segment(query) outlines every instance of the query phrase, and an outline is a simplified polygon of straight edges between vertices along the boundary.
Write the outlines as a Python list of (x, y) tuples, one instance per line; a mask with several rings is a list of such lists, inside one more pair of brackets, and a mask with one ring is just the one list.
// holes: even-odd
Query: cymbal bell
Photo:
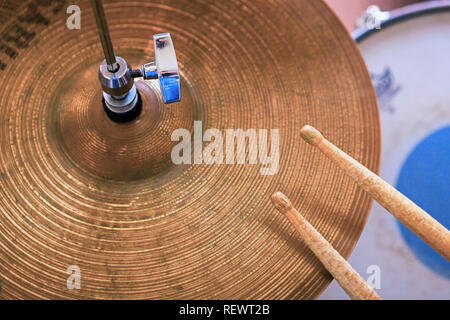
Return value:
[[(40, 14), (49, 19), (48, 25), (40, 25), (26, 48), (16, 48), (17, 58), (0, 57), (8, 65), (0, 73), (0, 146), (0, 298), (165, 299), (282, 299), (315, 298), (331, 281), (331, 277), (316, 258), (296, 236), (285, 219), (275, 214), (269, 197), (276, 190), (284, 191), (312, 224), (344, 257), (348, 256), (359, 238), (372, 201), (335, 167), (301, 141), (299, 131), (306, 122), (314, 125), (346, 151), (373, 171), (378, 171), (380, 152), (380, 131), (376, 98), (369, 75), (357, 48), (343, 26), (322, 1), (234, 1), (181, 0), (165, 1), (105, 1), (105, 8), (117, 54), (133, 66), (144, 64), (153, 56), (152, 34), (170, 31), (176, 49), (181, 77), (181, 101), (167, 106), (162, 103), (158, 85), (151, 81), (135, 81), (143, 102), (142, 114), (130, 123), (116, 123), (106, 116), (101, 105), (102, 89), (96, 77), (102, 54), (89, 1), (79, 1), (83, 15), (81, 30), (68, 30), (64, 22), (65, 10), (54, 13), (52, 5), (39, 7)], [(174, 165), (170, 157), (175, 142), (170, 140), (173, 131), (182, 127), (192, 133), (194, 121), (202, 121), (203, 129), (278, 129), (280, 133), (280, 154), (278, 174), (264, 176), (260, 174), (261, 165), (210, 165), (204, 164)], [(73, 290), (66, 288), (67, 268), (72, 265), (80, 266), (81, 289)], [(28, 10), (29, 1), (22, 2), (0, 28), (2, 33)]]
[[(70, 74), (62, 84), (62, 88), (57, 88), (58, 95), (49, 117), (49, 127), (55, 128), (56, 134), (51, 136), (54, 148), (67, 155), (73, 166), (100, 177), (122, 181), (143, 179), (156, 175), (171, 166), (171, 150), (178, 142), (171, 142), (171, 133), (178, 128), (192, 128), (194, 120), (194, 116), (198, 111), (191, 98), (189, 90), (183, 88), (186, 93), (182, 100), (173, 107), (164, 105), (158, 85), (153, 81), (138, 81), (136, 85), (141, 97), (143, 109), (141, 114), (138, 118), (126, 123), (118, 123), (111, 120), (101, 107), (102, 90), (97, 81), (98, 64), (94, 63), (88, 67)], [(123, 53), (135, 65), (139, 65), (139, 57), (132, 53)]]

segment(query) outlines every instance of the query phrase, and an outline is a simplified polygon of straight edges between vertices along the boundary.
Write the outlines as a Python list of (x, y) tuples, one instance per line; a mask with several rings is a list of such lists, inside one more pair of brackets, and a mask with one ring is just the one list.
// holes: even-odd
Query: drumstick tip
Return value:
[(271, 200), (273, 204), (278, 211), (282, 213), (284, 213), (291, 208), (292, 208), (292, 204), (288, 198), (282, 193), (280, 192), (276, 192), (271, 196)]
[(324, 137), (322, 135), (318, 130), (313, 127), (309, 125), (305, 125), (300, 131), (301, 137), (308, 143), (316, 146), (321, 142)]

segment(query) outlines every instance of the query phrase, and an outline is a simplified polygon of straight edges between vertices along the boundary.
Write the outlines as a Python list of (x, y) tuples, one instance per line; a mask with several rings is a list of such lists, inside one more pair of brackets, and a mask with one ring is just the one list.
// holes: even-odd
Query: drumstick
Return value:
[(311, 126), (307, 125), (301, 129), (301, 135), (304, 140), (310, 144), (320, 149), (326, 156), (332, 160), (361, 187), (394, 216), (448, 260), (450, 260), (450, 232), (430, 215), (401, 193), (375, 174), (327, 140), (322, 135), (319, 131)]
[(332, 275), (348, 295), (355, 300), (381, 300), (378, 295), (351, 266), (332, 246), (292, 205), (289, 199), (281, 192), (277, 192), (271, 196), (272, 202), (278, 211), (285, 215), (298, 231), (301, 238), (304, 242), (322, 263), (325, 267)]

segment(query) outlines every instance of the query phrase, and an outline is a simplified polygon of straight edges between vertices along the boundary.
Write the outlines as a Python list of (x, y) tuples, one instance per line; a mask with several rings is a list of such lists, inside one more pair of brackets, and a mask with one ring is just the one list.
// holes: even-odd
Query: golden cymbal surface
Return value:
[[(152, 34), (171, 32), (180, 68), (182, 101), (164, 106), (156, 82), (136, 81), (143, 100), (143, 113), (132, 122), (121, 124), (111, 121), (103, 111), (97, 72), (102, 59), (102, 51), (89, 1), (76, 1), (82, 12), (81, 30), (69, 30), (66, 25), (68, 1), (24, 1), (8, 14), (1, 10), (0, 98), (0, 298), (57, 299), (281, 299), (314, 298), (330, 283), (331, 277), (299, 239), (292, 227), (270, 204), (270, 194), (279, 190), (288, 195), (297, 209), (345, 256), (349, 255), (363, 228), (372, 201), (323, 156), (301, 141), (299, 130), (305, 124), (314, 125), (338, 146), (374, 171), (378, 171), (380, 151), (380, 132), (376, 99), (368, 73), (356, 46), (339, 21), (323, 2), (306, 0), (248, 1), (175, 0), (105, 1), (105, 8), (116, 53), (135, 67), (153, 59)], [(170, 136), (175, 129), (184, 128), (192, 132), (194, 121), (202, 121), (203, 129), (278, 129), (280, 141), (279, 171), (275, 175), (260, 175), (261, 165), (209, 165), (205, 164), (173, 165), (170, 156), (174, 144)], [(81, 289), (67, 289), (67, 267), (77, 265), (81, 272)]]

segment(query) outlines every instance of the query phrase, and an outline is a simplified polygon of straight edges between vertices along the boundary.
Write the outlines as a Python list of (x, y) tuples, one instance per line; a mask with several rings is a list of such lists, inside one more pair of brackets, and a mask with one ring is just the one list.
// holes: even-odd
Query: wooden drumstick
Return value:
[(405, 196), (367, 168), (338, 148), (322, 136), (320, 132), (311, 126), (307, 125), (301, 129), (301, 135), (304, 140), (310, 144), (320, 149), (326, 156), (332, 160), (361, 187), (386, 209), (395, 217), (448, 260), (450, 260), (450, 232), (430, 215)]
[(301, 238), (304, 242), (322, 263), (325, 267), (332, 275), (348, 295), (355, 300), (381, 300), (378, 295), (350, 265), (332, 246), (292, 205), (289, 199), (281, 192), (277, 192), (271, 196), (272, 202), (278, 211), (285, 215), (298, 231)]

